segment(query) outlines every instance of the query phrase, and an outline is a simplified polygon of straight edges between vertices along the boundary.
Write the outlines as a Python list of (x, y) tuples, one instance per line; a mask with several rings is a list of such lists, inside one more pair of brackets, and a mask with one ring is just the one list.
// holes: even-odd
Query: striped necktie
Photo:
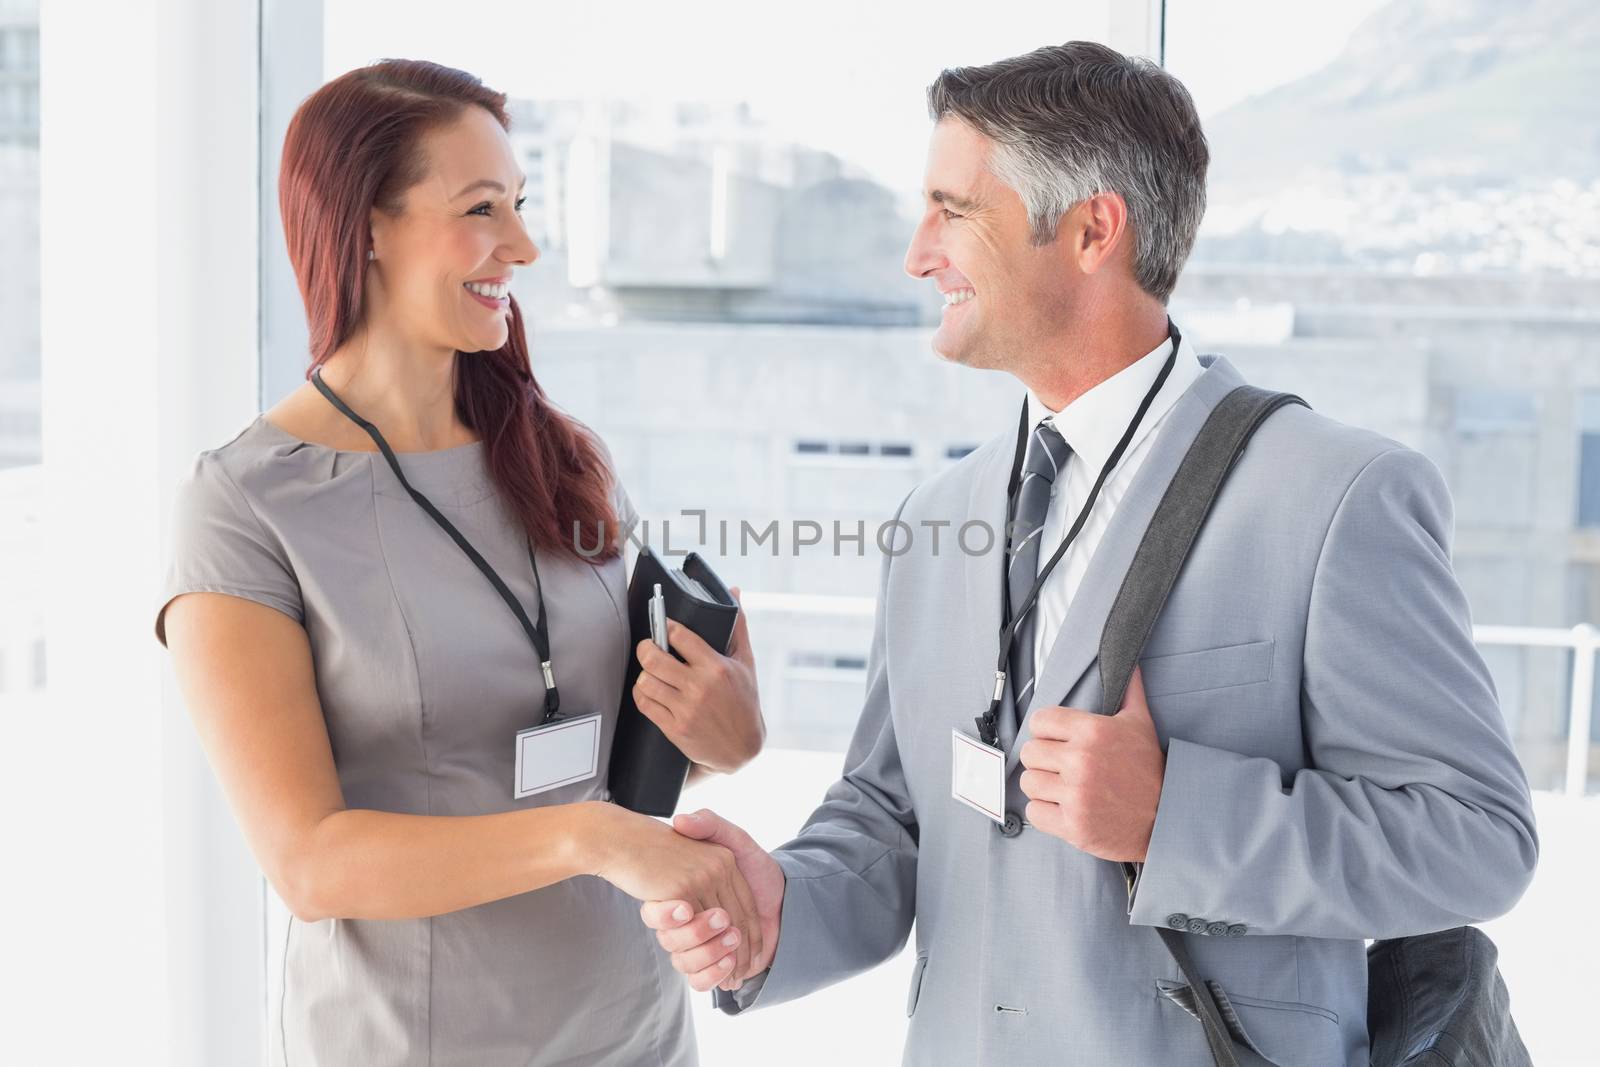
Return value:
[[(1040, 557), (1040, 543), (1053, 486), (1064, 470), (1072, 450), (1049, 420), (1038, 425), (1028, 441), (1018, 493), (1007, 575), (1012, 613), (1017, 612), (1037, 577)], [(1034, 635), (1038, 612), (1037, 603), (1017, 629), (1010, 653), (1009, 674), (1019, 720), (1026, 711), (1032, 698), (1035, 679)]]

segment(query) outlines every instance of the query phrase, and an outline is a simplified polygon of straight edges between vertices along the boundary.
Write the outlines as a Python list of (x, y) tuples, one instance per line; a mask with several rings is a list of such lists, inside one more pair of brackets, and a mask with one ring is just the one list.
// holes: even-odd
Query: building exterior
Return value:
[(16, 144), (37, 148), (39, 143), (39, 37), (37, 0), (0, 0), (0, 144)]
[[(928, 338), (940, 312), (937, 294), (900, 270), (912, 226), (895, 195), (834, 157), (775, 139), (738, 106), (511, 101), (513, 143), (527, 175), (525, 216), (542, 250), (539, 264), (518, 274), (513, 290), (530, 326), (535, 372), (552, 397), (604, 437), (648, 526), (639, 533), (660, 551), (700, 551), (731, 582), (747, 590), (773, 744), (836, 751), (844, 747), (860, 704), (879, 556), (878, 531), (913, 486), (1012, 424), (1023, 391), (1009, 376), (948, 366), (931, 353)], [(1374, 270), (1363, 266), (1229, 266), (1214, 255), (1226, 242), (1201, 247), (1172, 300), (1172, 314), (1203, 351), (1223, 351), (1252, 382), (1301, 394), (1318, 410), (1423, 450), (1442, 470), (1456, 500), (1455, 564), (1478, 623), (1561, 628), (1600, 617), (1600, 281), (1578, 274)], [(1570, 673), (1564, 650), (1486, 647), (1512, 727), (1536, 784), (1556, 785), (1562, 766)], [(24, 306), (0, 317), (0, 465), (38, 462), (37, 317)], [(37, 148), (0, 143), (2, 239), (36, 250)], [(0, 58), (26, 56), (26, 33), (6, 23), (0, 6)], [(31, 510), (8, 507), (4, 524), (17, 539)], [(11, 665), (34, 638), (9, 639)], [(38, 301), (3, 285), (0, 300)], [(14, 599), (13, 622), (36, 615)]]
[(39, 284), (39, 72), (38, 14), (36, 0), (0, 0), (0, 264), (4, 264), (0, 287), (0, 469), (39, 462), (40, 289)]
[[(930, 352), (927, 327), (845, 327), (624, 321), (616, 326), (543, 330), (535, 344), (536, 373), (554, 398), (598, 430), (614, 451), (635, 504), (654, 521), (651, 544), (706, 554), (730, 581), (764, 593), (872, 597), (879, 555), (873, 535), (912, 486), (1010, 424), (1022, 390), (1006, 376), (946, 365)], [(1190, 274), (1174, 299), (1173, 312), (1206, 351), (1222, 351), (1255, 383), (1296, 392), (1330, 416), (1384, 433), (1429, 455), (1443, 472), (1456, 500), (1456, 568), (1480, 624), (1566, 626), (1600, 616), (1594, 481), (1600, 400), (1600, 325), (1574, 310), (1497, 308), (1463, 298), (1472, 280), (1429, 279), (1406, 308), (1311, 303), (1286, 337), (1229, 343), (1230, 297), (1254, 284), (1245, 276)], [(858, 613), (754, 616), (763, 685), (776, 742), (842, 748), (862, 686), (871, 619)], [(1494, 647), (1485, 649), (1534, 778), (1552, 784), (1562, 765), (1567, 701), (1565, 652)], [(755, 536), (776, 519), (778, 543)], [(1308, 277), (1309, 289), (1326, 293), (1331, 286)], [(1500, 297), (1519, 296), (1514, 283)]]
[[(824, 164), (773, 168), (779, 150), (748, 151), (749, 135), (725, 153), (687, 135), (676, 142), (657, 122), (643, 145), (625, 139), (638, 116), (565, 110), (566, 120), (544, 124), (545, 188), (587, 189), (551, 227), (555, 261), (521, 273), (516, 295), (533, 313), (535, 371), (554, 399), (598, 430), (611, 447), (656, 549), (700, 551), (733, 583), (762, 594), (751, 614), (774, 744), (837, 750), (844, 746), (861, 696), (879, 554), (875, 534), (912, 486), (1011, 424), (1022, 390), (1007, 376), (945, 365), (928, 348), (939, 305), (931, 286), (906, 279), (900, 266), (912, 226), (888, 190)], [(1478, 623), (1558, 627), (1600, 617), (1600, 283), (1561, 274), (1374, 270), (1355, 266), (1241, 268), (1215, 262), (1203, 245), (1174, 295), (1172, 314), (1204, 351), (1222, 351), (1255, 383), (1296, 392), (1330, 416), (1386, 434), (1431, 456), (1456, 498), (1456, 567)], [(1484, 648), (1534, 780), (1554, 785), (1563, 767), (1570, 656), (1559, 649)]]

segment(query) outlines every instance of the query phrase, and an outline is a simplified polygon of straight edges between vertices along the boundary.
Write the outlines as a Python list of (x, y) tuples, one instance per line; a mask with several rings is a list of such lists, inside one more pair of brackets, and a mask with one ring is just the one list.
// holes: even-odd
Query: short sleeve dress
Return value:
[[(605, 772), (629, 649), (622, 557), (598, 566), (545, 551), (538, 556), (563, 712), (603, 714), (601, 773), (596, 778), (521, 800), (512, 800), (513, 736), (537, 720), (544, 692), (536, 655), (514, 616), (470, 560), (407, 494), (380, 453), (336, 450), (300, 440), (259, 416), (225, 446), (200, 454), (178, 492), (172, 546), (155, 632), (164, 645), (165, 606), (181, 592), (216, 591), (266, 604), (303, 624), (313, 653), (316, 684), (347, 806), (403, 813), (460, 816), (607, 798)], [(639, 919), (637, 903), (598, 877), (580, 876), (525, 894), (426, 919), (290, 921), (283, 946), (283, 983), (270, 994), (272, 1063), (293, 1065), (688, 1065), (696, 1060), (685, 984)], [(536, 591), (525, 537), (499, 499), (480, 443), (398, 457), (406, 474), (482, 553), (533, 617)], [(619, 484), (612, 499), (625, 525), (636, 516)]]

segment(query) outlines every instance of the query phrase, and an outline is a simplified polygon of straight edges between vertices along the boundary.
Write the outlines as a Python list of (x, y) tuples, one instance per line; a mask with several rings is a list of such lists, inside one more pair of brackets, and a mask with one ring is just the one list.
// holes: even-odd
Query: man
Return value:
[[(1508, 910), (1528, 885), (1538, 852), (1529, 796), (1450, 565), (1451, 505), (1438, 471), (1418, 452), (1295, 406), (1266, 419), (1225, 485), (1152, 634), (1124, 706), (1104, 710), (1095, 658), (1108, 612), (1157, 503), (1210, 410), (1243, 379), (1226, 360), (1172, 342), (1165, 307), (1203, 215), (1208, 150), (1188, 92), (1155, 65), (1080, 41), (981, 67), (946, 70), (931, 87), (926, 203), (905, 268), (938, 286), (948, 300), (933, 346), (946, 360), (1013, 373), (1027, 388), (1026, 437), (1010, 551), (953, 551), (952, 533), (972, 519), (1004, 531), (1018, 433), (1010, 429), (914, 490), (899, 507), (900, 541), (883, 562), (865, 706), (840, 778), (796, 838), (769, 856), (738, 829), (706, 811), (677, 819), (680, 832), (734, 849), (767, 925), (764, 951), (738, 974), (711, 912), (691, 917), (674, 902), (646, 903), (642, 913), (680, 969), (731, 1013), (795, 998), (884, 961), (901, 949), (915, 917), (918, 939), (906, 1063), (1207, 1064), (1211, 1057), (1177, 968), (1151, 927), (1177, 928), (1244, 1039), (1275, 1064), (1366, 1064), (1366, 939), (1414, 934), (1491, 918)], [(995, 688), (997, 653), (1008, 675), (997, 725), (1005, 816), (986, 819), (973, 789), (952, 782), (952, 728), (982, 746), (977, 724)], [(1144, 401), (1149, 404), (1095, 500), (1090, 491)], [(1000, 653), (1004, 601), (1021, 617), (1010, 651)], [(1074, 541), (1053, 569), (1049, 557), (1086, 512)], [(1121, 860), (1143, 865), (1130, 887)]]

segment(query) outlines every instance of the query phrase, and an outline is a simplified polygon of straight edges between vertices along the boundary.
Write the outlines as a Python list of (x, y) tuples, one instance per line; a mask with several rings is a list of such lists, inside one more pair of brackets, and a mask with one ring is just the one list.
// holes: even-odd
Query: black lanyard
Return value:
[(1049, 575), (1073, 543), (1086, 522), (1103, 486), (1129, 445), (1134, 434), (1175, 365), (1181, 335), (1169, 317), (1168, 328), (1172, 348), (1157, 377), (1143, 398), (1121, 438), (1103, 466), (1087, 497), (1083, 507), (1057, 549), (1040, 571), (1013, 617), (1008, 582), (1009, 549), (1029, 431), (1027, 398), (1023, 400), (1013, 464), (1008, 482), (1008, 500), (1005, 533), (1008, 545), (1007, 558), (1001, 568), (1001, 593), (1005, 624), (1001, 630), (994, 691), (988, 711), (976, 718), (980, 739), (990, 746), (997, 746), (999, 710), (1006, 682), (1010, 654), (1018, 627), (1032, 609)]
[(366, 431), (384, 455), (397, 478), (408, 493), (455, 542), (490, 582), (514, 614), (537, 652), (546, 688), (542, 724), (550, 722), (558, 716), (560, 697), (554, 680), (547, 617), (535, 552), (530, 540), (529, 554), (535, 580), (538, 605), (537, 622), (530, 622), (522, 606), (494, 569), (427, 497), (408, 482), (394, 453), (377, 428), (350, 409), (323, 381), (319, 367), (313, 371), (312, 380), (321, 393), (342, 413)]

